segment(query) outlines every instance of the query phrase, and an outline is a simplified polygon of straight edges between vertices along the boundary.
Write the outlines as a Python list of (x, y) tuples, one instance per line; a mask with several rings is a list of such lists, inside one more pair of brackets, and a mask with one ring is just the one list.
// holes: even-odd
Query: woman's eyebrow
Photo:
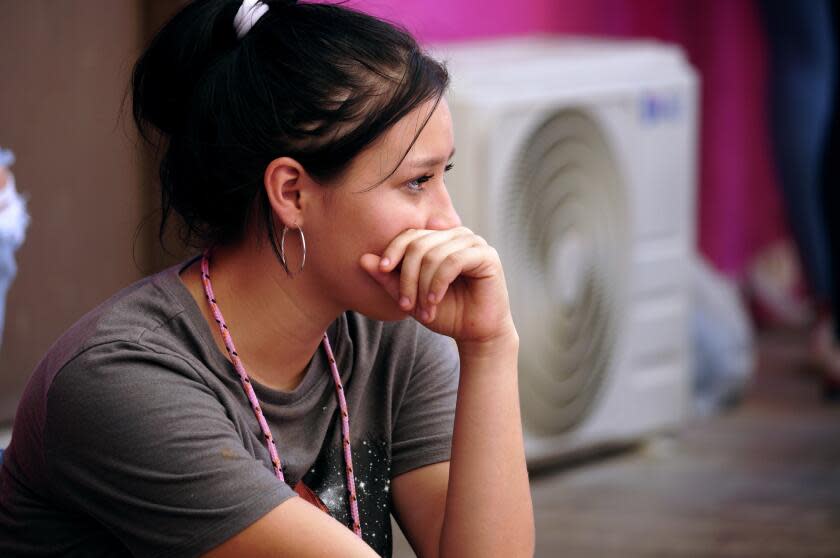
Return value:
[(433, 157), (417, 159), (407, 161), (407, 166), (416, 167), (427, 167), (439, 165), (446, 162), (450, 160), (454, 157), (455, 153), (454, 147), (449, 156), (444, 160), (439, 157)]

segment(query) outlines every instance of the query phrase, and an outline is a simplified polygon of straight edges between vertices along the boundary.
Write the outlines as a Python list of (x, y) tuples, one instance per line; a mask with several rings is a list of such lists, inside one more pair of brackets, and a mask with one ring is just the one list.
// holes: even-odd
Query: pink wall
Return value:
[(771, 160), (765, 113), (765, 43), (754, 4), (746, 0), (644, 0), (522, 0), (518, 2), (487, 0), (480, 3), (464, 0), (355, 0), (352, 5), (383, 18), (402, 23), (422, 41), (437, 41), (545, 32), (573, 33), (625, 37), (653, 37), (682, 45), (693, 65), (700, 71), (702, 82), (702, 102), (699, 206), (699, 241), (701, 250), (721, 269), (733, 276), (740, 276), (754, 253), (769, 242), (787, 234)]
[[(566, 11), (570, 17), (576, 17), (584, 11), (585, 2), (571, 2), (567, 0), (527, 0), (516, 2), (501, 0), (486, 0), (479, 2), (463, 0), (401, 0), (397, 2), (390, 0), (354, 0), (351, 5), (383, 18), (403, 24), (421, 41), (434, 41), (521, 34), (539, 31), (552, 31), (557, 29), (557, 24), (561, 19), (570, 20), (560, 16)], [(577, 4), (569, 11), (564, 6)]]

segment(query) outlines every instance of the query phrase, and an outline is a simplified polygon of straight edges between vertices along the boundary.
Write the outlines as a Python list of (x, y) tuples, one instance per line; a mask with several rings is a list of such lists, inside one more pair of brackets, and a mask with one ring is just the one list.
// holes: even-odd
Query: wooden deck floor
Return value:
[[(776, 332), (761, 335), (758, 373), (745, 401), (731, 412), (705, 421), (692, 423), (674, 437), (654, 439), (637, 450), (577, 466), (531, 476), (537, 531), (537, 557), (750, 557), (772, 558), (840, 557), (840, 404), (822, 404), (815, 376), (808, 371), (805, 359), (805, 336), (789, 332)], [(394, 556), (398, 558), (414, 556), (404, 539), (397, 533)]]

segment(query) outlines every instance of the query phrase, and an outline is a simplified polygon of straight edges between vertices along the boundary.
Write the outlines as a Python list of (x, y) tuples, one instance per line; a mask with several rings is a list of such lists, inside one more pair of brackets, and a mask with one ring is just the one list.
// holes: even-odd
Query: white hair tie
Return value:
[(238, 39), (242, 39), (250, 30), (257, 21), (269, 10), (269, 6), (259, 0), (243, 0), (242, 4), (235, 15), (233, 23)]

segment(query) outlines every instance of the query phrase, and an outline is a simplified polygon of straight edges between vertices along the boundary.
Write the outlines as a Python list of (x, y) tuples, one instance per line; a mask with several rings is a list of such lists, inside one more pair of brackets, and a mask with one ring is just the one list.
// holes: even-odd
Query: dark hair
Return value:
[(395, 25), (339, 5), (297, 3), (293, 1), (265, 1), (270, 8), (241, 40), (236, 37), (233, 21), (241, 0), (198, 0), (188, 5), (161, 29), (133, 69), (133, 116), (143, 138), (161, 151), (160, 174), (163, 217), (160, 228), (161, 243), (171, 210), (175, 210), (187, 225), (182, 239), (188, 244), (195, 236), (205, 242), (223, 243), (240, 238), (251, 215), (259, 215), (274, 250), (278, 252), (272, 212), (263, 186), (263, 172), (272, 159), (286, 155), (296, 160), (320, 183), (339, 177), (353, 158), (404, 116), (428, 100), (440, 100), (449, 82), (445, 67), (422, 52), (412, 35)]

